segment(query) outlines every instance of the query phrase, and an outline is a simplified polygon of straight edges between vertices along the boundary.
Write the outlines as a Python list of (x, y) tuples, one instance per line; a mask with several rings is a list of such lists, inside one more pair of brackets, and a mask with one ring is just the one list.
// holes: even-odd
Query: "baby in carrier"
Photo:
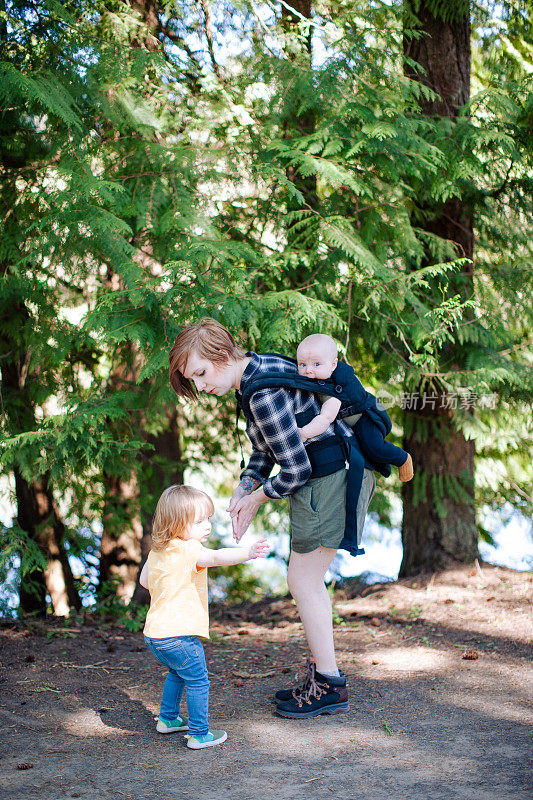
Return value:
[[(410, 481), (413, 476), (413, 464), (410, 454), (398, 447), (386, 441), (378, 425), (366, 413), (346, 417), (342, 420), (353, 428), (353, 431), (359, 442), (363, 455), (371, 462), (378, 464), (392, 464), (398, 467), (400, 481)], [(301, 376), (319, 381), (329, 379), (338, 365), (337, 350), (334, 340), (329, 336), (322, 334), (312, 334), (304, 339), (299, 345), (297, 351), (298, 372)], [(336, 398), (327, 396), (324, 400), (320, 413), (307, 424), (298, 429), (303, 442), (321, 434), (335, 421), (341, 407), (341, 401)], [(350, 365), (342, 364), (344, 380), (350, 380), (359, 382)]]

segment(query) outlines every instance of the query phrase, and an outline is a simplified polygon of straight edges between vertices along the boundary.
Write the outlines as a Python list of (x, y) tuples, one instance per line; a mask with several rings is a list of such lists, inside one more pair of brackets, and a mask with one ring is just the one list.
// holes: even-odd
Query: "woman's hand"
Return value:
[(240, 483), (235, 489), (231, 498), (228, 506), (226, 510), (233, 516), (233, 512), (239, 500), (250, 493), (250, 492), (243, 488), (242, 483)]
[(255, 517), (260, 505), (268, 499), (261, 488), (250, 494), (246, 494), (237, 501), (230, 513), (232, 520), (234, 539), (238, 543)]

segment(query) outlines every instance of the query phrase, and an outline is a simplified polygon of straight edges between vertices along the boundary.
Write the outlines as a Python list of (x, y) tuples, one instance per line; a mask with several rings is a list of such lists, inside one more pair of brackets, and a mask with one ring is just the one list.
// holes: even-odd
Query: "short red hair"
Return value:
[(185, 326), (177, 337), (169, 355), (169, 376), (171, 385), (178, 396), (184, 396), (190, 399), (197, 399), (197, 393), (194, 384), (183, 376), (189, 356), (193, 353), (215, 365), (227, 364), (228, 360), (237, 360), (246, 356), (245, 351), (237, 345), (230, 331), (217, 321), (211, 318), (204, 318), (197, 323)]

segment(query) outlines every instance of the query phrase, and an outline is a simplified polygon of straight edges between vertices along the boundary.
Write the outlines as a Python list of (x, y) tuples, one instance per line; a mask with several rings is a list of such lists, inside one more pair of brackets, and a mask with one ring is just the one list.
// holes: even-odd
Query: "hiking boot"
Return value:
[(349, 710), (348, 696), (346, 685), (346, 680), (344, 676), (334, 677), (327, 677), (317, 672), (315, 665), (311, 664), (309, 678), (305, 688), (289, 700), (280, 702), (275, 712), (284, 717), (295, 718), (313, 717), (322, 714), (332, 714), (339, 713)]
[(188, 731), (189, 728), (188, 723), (188, 718), (178, 716), (177, 718), (170, 720), (165, 719), (160, 716), (156, 717), (157, 723), (156, 730), (160, 733), (172, 733), (180, 731)]
[[(312, 668), (316, 670), (316, 665), (308, 659), (306, 665), (306, 675), (302, 684), (296, 686), (289, 689), (278, 690), (272, 699), (272, 702), (276, 703), (288, 701), (301, 694), (303, 690), (307, 688), (309, 682)], [(344, 671), (339, 670), (340, 677), (344, 679)]]
[(187, 737), (187, 747), (194, 749), (202, 749), (220, 744), (227, 739), (227, 733), (222, 730), (213, 730), (204, 735), (193, 736), (189, 735)]

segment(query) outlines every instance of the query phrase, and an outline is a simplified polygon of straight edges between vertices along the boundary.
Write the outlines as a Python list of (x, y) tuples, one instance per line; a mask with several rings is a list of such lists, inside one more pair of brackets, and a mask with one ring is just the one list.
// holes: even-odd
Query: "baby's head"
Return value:
[(163, 550), (172, 539), (206, 541), (210, 535), (211, 527), (210, 518), (214, 512), (214, 506), (212, 500), (205, 492), (186, 485), (172, 485), (165, 490), (159, 499), (154, 516), (152, 528), (152, 550)]
[(316, 379), (325, 379), (329, 378), (337, 365), (337, 348), (335, 342), (330, 336), (322, 334), (312, 334), (304, 339), (299, 345), (297, 351), (298, 372), (301, 376)]

